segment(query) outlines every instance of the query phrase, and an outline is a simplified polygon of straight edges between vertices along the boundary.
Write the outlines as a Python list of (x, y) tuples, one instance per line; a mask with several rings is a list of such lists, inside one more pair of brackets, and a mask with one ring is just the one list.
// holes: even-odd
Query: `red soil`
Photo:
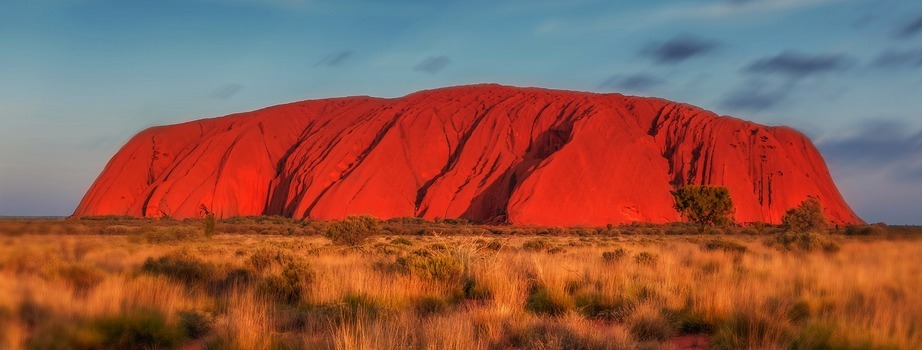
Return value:
[(219, 217), (247, 215), (282, 215), (297, 218), (335, 219), (354, 214), (368, 214), (380, 217), (464, 218), (479, 221), (543, 225), (596, 225), (642, 222), (662, 223), (680, 220), (669, 192), (678, 184), (705, 184), (727, 186), (736, 205), (736, 221), (778, 223), (784, 213), (811, 195), (820, 199), (830, 220), (841, 224), (861, 222), (839, 194), (818, 151), (805, 136), (790, 128), (764, 126), (661, 99), (492, 85), (475, 85), (424, 91), (394, 99), (352, 97), (298, 102), (240, 114), (148, 129), (135, 136), (114, 156), (76, 209), (74, 216), (117, 215), (184, 218), (199, 216), (202, 204)]

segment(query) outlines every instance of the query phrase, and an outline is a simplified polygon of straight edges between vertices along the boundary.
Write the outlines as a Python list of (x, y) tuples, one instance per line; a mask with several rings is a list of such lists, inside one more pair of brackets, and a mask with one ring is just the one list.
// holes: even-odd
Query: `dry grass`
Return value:
[(826, 236), (839, 249), (786, 250), (762, 236), (664, 236), (590, 235), (583, 237), (518, 236), (375, 236), (357, 247), (335, 246), (325, 238), (219, 234), (209, 239), (195, 233), (194, 222), (176, 230), (149, 222), (124, 222), (100, 235), (91, 228), (63, 229), (39, 236), (33, 227), (0, 236), (0, 348), (170, 348), (201, 345), (207, 348), (258, 349), (561, 349), (678, 348), (684, 335), (695, 334), (712, 348), (885, 348), (910, 349), (922, 347), (922, 301), (916, 289), (922, 285), (922, 240)]

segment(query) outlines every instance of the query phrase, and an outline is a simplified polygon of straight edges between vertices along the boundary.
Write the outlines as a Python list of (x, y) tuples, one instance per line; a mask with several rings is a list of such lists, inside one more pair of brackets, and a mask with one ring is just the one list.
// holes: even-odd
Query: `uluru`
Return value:
[(364, 214), (380, 217), (461, 218), (479, 222), (533, 225), (593, 225), (680, 222), (670, 191), (685, 185), (712, 185), (728, 187), (735, 205), (735, 222), (779, 223), (785, 212), (810, 197), (821, 200), (827, 219), (836, 224), (862, 223), (840, 195), (819, 152), (807, 137), (792, 128), (765, 126), (664, 99), (495, 85), (458, 86), (424, 91), (397, 98), (352, 97), (302, 101), (239, 114), (147, 129), (136, 135), (115, 154), (76, 208), (75, 217), (110, 215), (183, 218), (200, 217), (203, 208), (220, 218), (254, 215), (280, 215), (294, 218), (331, 219)]

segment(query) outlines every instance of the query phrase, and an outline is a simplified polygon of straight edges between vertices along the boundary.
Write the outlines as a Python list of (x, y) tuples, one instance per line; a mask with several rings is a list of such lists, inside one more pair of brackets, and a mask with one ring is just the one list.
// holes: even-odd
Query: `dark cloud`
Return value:
[(874, 120), (853, 127), (856, 132), (818, 139), (816, 145), (822, 153), (842, 192), (856, 211), (865, 219), (871, 221), (882, 221), (894, 224), (919, 224), (922, 203), (918, 199), (922, 194), (922, 130), (906, 121), (892, 121)]
[(907, 157), (922, 152), (922, 131), (913, 134), (907, 132), (911, 127), (907, 123), (899, 121), (876, 121), (866, 123), (856, 128), (858, 132), (843, 138), (838, 138), (821, 144), (823, 149), (828, 150), (829, 155), (849, 159), (853, 161), (881, 161), (886, 162)]
[(897, 37), (902, 38), (907, 38), (915, 36), (917, 34), (922, 33), (922, 15), (913, 20), (907, 23), (900, 27), (896, 34)]
[(746, 69), (747, 72), (769, 74), (778, 74), (793, 78), (805, 77), (811, 75), (843, 70), (849, 67), (849, 59), (843, 55), (833, 54), (808, 55), (787, 51), (775, 56), (763, 58), (756, 61), (749, 65)]
[(758, 111), (770, 109), (775, 107), (786, 99), (793, 89), (793, 84), (789, 83), (773, 86), (769, 83), (764, 81), (751, 81), (727, 94), (721, 102), (721, 106), (734, 111)]
[(665, 83), (665, 81), (649, 74), (640, 73), (626, 76), (622, 75), (615, 75), (609, 78), (599, 85), (599, 88), (611, 90), (619, 90), (639, 92), (651, 90), (650, 89)]
[(877, 67), (886, 68), (915, 68), (922, 67), (922, 48), (916, 48), (918, 49), (904, 50), (889, 50), (882, 53), (874, 60), (873, 65)]
[(243, 87), (239, 84), (235, 84), (227, 84), (220, 87), (212, 91), (209, 95), (209, 97), (218, 99), (222, 100), (226, 100), (232, 97), (238, 93)]
[(353, 54), (352, 51), (346, 50), (326, 55), (313, 66), (321, 66), (334, 67), (339, 65), (343, 63)]
[(873, 121), (859, 127), (857, 133), (844, 137), (821, 142), (817, 145), (829, 162), (839, 165), (858, 167), (872, 171), (889, 171), (891, 178), (896, 180), (916, 182), (922, 180), (922, 130), (915, 132), (908, 132), (914, 128), (903, 121)]
[(443, 55), (441, 56), (429, 57), (425, 59), (416, 65), (413, 69), (414, 70), (428, 73), (433, 74), (437, 73), (447, 66), (451, 61), (449, 57)]
[(641, 51), (641, 55), (650, 59), (659, 64), (676, 64), (692, 58), (712, 51), (720, 45), (716, 42), (686, 35), (680, 35), (665, 42), (649, 44), (648, 47)]

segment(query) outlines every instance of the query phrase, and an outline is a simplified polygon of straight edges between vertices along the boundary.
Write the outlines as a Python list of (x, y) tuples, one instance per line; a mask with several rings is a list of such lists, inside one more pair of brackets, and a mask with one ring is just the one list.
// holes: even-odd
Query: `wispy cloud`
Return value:
[(718, 46), (717, 42), (688, 35), (679, 35), (667, 41), (658, 43), (653, 43), (641, 51), (641, 55), (649, 58), (659, 64), (675, 64), (712, 51)]
[(234, 83), (230, 83), (219, 87), (212, 91), (209, 95), (209, 97), (218, 99), (222, 100), (226, 100), (232, 97), (238, 93), (242, 89), (242, 85)]
[(787, 51), (777, 55), (760, 59), (750, 64), (745, 70), (750, 73), (777, 74), (783, 75), (789, 78), (799, 78), (811, 75), (826, 73), (846, 69), (849, 65), (849, 61), (846, 56), (839, 54), (828, 54), (808, 55), (791, 51)]
[(922, 130), (911, 132), (913, 127), (904, 121), (884, 121), (876, 120), (867, 122), (855, 128), (856, 132), (840, 137), (828, 138), (817, 142), (818, 146), (830, 162), (843, 167), (857, 167), (869, 170), (882, 170), (887, 171), (893, 180), (910, 182), (916, 183), (922, 179)]
[(349, 58), (353, 54), (352, 51), (346, 50), (338, 52), (329, 54), (325, 56), (317, 62), (314, 66), (323, 66), (332, 67), (337, 66), (341, 64)]
[(740, 111), (759, 111), (772, 109), (781, 105), (789, 99), (800, 86), (804, 78), (812, 76), (841, 71), (850, 68), (852, 60), (843, 54), (806, 54), (790, 51), (786, 51), (773, 56), (768, 56), (755, 60), (743, 69), (743, 73), (749, 73), (749, 80), (738, 87), (729, 91), (720, 102), (721, 106), (731, 110)]
[(824, 136), (816, 139), (815, 143), (823, 155), (839, 187), (854, 208), (867, 219), (897, 224), (918, 223), (918, 214), (922, 208), (918, 199), (922, 194), (922, 130), (917, 129), (918, 125), (913, 125), (905, 121), (876, 118), (848, 126), (847, 131), (826, 132)]
[(600, 89), (619, 91), (643, 92), (664, 84), (665, 81), (652, 75), (641, 73), (630, 75), (615, 75), (607, 79), (599, 85)]
[(429, 57), (418, 63), (413, 69), (416, 71), (427, 72), (425, 73), (433, 74), (437, 73), (446, 67), (451, 61), (450, 57), (443, 55), (439, 56)]
[(878, 55), (872, 64), (877, 67), (884, 68), (917, 68), (922, 67), (922, 48), (914, 48), (916, 49), (902, 50), (888, 50)]
[(896, 36), (900, 38), (909, 38), (914, 36), (922, 32), (922, 14), (916, 18), (910, 21), (899, 27), (898, 31), (896, 32)]
[(721, 106), (730, 110), (737, 111), (759, 111), (771, 109), (777, 106), (788, 98), (794, 86), (790, 82), (778, 85), (773, 85), (765, 80), (751, 80), (732, 90), (725, 96), (721, 102)]

